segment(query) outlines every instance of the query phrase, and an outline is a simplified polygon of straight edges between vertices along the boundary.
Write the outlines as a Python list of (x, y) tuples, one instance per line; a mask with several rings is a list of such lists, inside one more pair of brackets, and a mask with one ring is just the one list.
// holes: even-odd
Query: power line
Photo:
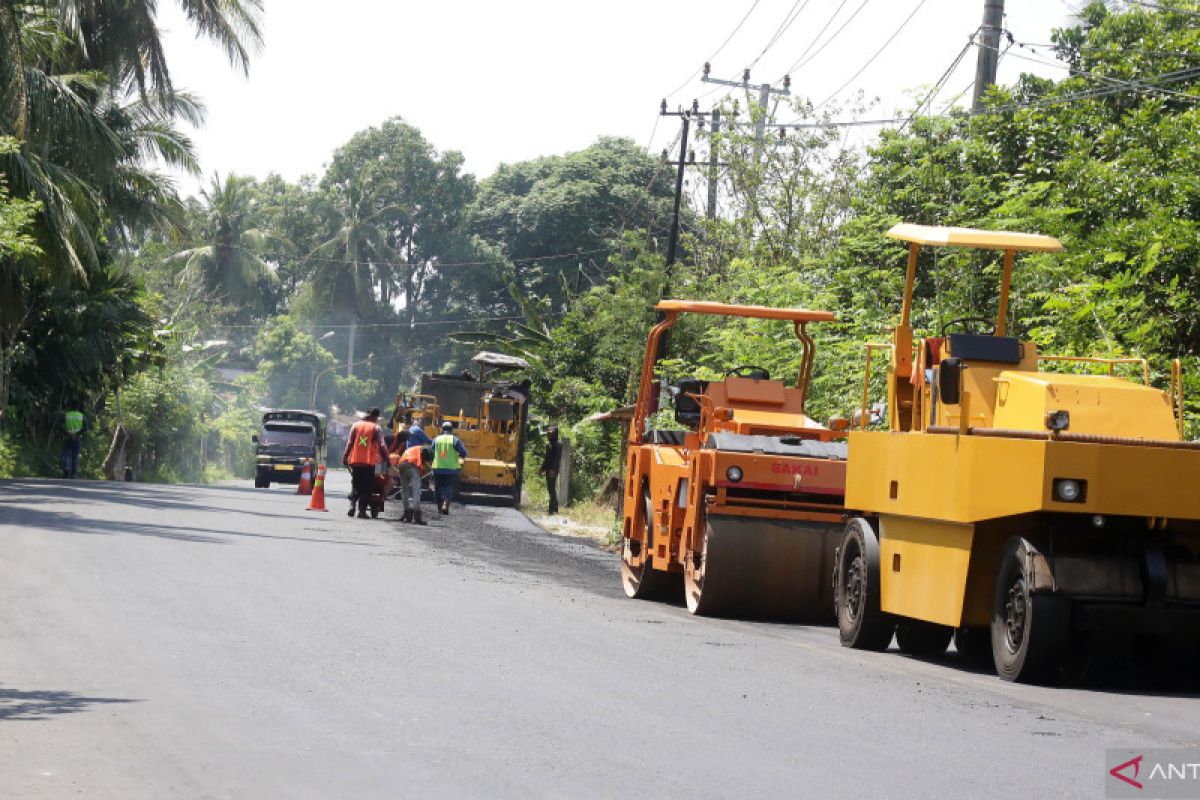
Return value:
[(964, 46), (946, 69), (927, 95), (900, 128), (901, 133), (915, 117), (921, 114), (922, 109), (930, 106), (964, 58), (967, 53), (975, 42), (975, 38), (979, 31), (977, 28), (970, 36)]
[[(754, 0), (750, 7), (733, 30), (722, 43), (706, 60), (706, 62), (711, 62), (720, 54), (741, 29), (762, 0)], [(665, 97), (670, 98), (686, 87), (690, 83), (700, 74), (702, 67), (694, 72), (682, 83)]]
[[(423, 267), (427, 266), (436, 269), (455, 267), (482, 266), (502, 264), (506, 262), (513, 263), (532, 263), (542, 261), (564, 259), (610, 252), (613, 248), (599, 248), (594, 250), (569, 252), (541, 256), (514, 258), (504, 257), (484, 260), (456, 262), (444, 262), (433, 259), (414, 263), (404, 262), (394, 262), (366, 259), (359, 262), (365, 266), (392, 267), (400, 268)], [(351, 259), (313, 256), (297, 257), (282, 253), (265, 253), (260, 255), (264, 258), (276, 261), (290, 260), (299, 262), (308, 261), (351, 265), (355, 263)]]
[(1200, 16), (1200, 11), (1175, 7), (1166, 6), (1156, 3), (1146, 2), (1143, 0), (1127, 0), (1130, 4), (1161, 12), (1177, 13), (1192, 16)]
[(864, 0), (833, 34), (813, 53), (812, 49), (848, 2), (848, 0), (843, 0), (818, 34), (787, 71), (787, 75), (793, 73), (813, 60), (833, 41), (839, 36), (866, 6), (869, 0)]
[[(1056, 60), (1052, 60), (1042, 57), (1031, 47), (1019, 41), (1012, 40), (1010, 35), (1010, 47), (1014, 44), (1019, 48), (1028, 49), (1037, 54), (1037, 58), (1016, 53), (1010, 54), (1016, 58), (1033, 63), (1065, 69), (1072, 72), (1072, 77), (1082, 77), (1099, 82), (1120, 86), (1126, 86), (1132, 89), (1142, 89), (1149, 90), (1193, 100), (1200, 99), (1195, 95), (1148, 85), (1134, 79), (1120, 79), (1088, 72), (1080, 69), (1071, 67)], [(980, 42), (979, 47), (988, 47)], [(1003, 52), (1008, 53), (1008, 47)]]
[(777, 43), (779, 39), (795, 21), (804, 10), (811, 0), (796, 0), (780, 25), (762, 50), (746, 68), (753, 68), (768, 51)]
[(823, 101), (815, 106), (814, 110), (822, 107), (831, 101), (863, 73), (893, 42), (928, 0), (918, 0), (916, 6), (876, 52), (843, 84)]
[[(348, 329), (353, 327), (357, 329), (370, 328), (408, 328), (416, 326), (423, 326), (453, 324), (472, 324), (479, 323), (517, 321), (525, 318), (521, 316), (506, 316), (504, 317), (477, 317), (465, 319), (443, 320), (433, 320), (391, 323), (325, 324), (296, 325), (298, 329), (309, 330)], [(202, 326), (204, 330), (217, 329), (221, 330), (260, 329), (269, 324), (265, 322), (260, 324), (213, 324)]]

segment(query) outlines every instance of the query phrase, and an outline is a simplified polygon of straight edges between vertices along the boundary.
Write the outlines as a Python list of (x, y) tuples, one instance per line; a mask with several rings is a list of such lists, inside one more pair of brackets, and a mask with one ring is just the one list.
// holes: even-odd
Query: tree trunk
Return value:
[(353, 377), (353, 364), (355, 356), (355, 342), (357, 325), (357, 321), (356, 317), (352, 317), (350, 327), (347, 365), (347, 377)]

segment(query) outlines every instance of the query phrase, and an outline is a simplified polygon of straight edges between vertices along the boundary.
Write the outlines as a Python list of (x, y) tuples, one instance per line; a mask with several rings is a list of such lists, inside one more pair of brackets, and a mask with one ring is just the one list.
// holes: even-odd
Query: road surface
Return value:
[(625, 600), (620, 591), (615, 558), (586, 544), (544, 534), (511, 509), (468, 508), (423, 528), (344, 517), (345, 477), (330, 475), (330, 514), (311, 513), (287, 488), (204, 487), (52, 481), (0, 482), (0, 796), (7, 798), (320, 797), (920, 797), (1103, 796), (1108, 767), (1106, 748), (1195, 747), (1200, 736), (1200, 697), (1184, 693), (1018, 687), (960, 666), (952, 655), (938, 662), (843, 650), (832, 629), (692, 618), (682, 607)]

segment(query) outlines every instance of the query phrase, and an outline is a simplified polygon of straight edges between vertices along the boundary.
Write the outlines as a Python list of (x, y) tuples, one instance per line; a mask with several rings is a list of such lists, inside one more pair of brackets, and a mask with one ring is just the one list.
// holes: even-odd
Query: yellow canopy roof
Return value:
[(900, 223), (888, 230), (886, 235), (892, 238), (924, 245), (970, 247), (1004, 250), (1055, 252), (1063, 250), (1062, 244), (1054, 237), (1037, 234), (997, 231), (955, 227), (929, 226), (910, 223)]
[(832, 312), (800, 309), (791, 309), (746, 305), (734, 305), (703, 301), (662, 300), (655, 306), (656, 310), (663, 311), (684, 312), (763, 319), (777, 319), (798, 322), (834, 322), (836, 318)]

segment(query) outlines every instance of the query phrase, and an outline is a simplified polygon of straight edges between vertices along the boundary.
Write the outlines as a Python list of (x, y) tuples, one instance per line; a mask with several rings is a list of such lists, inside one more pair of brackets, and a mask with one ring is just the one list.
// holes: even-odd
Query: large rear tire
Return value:
[(860, 517), (849, 521), (845, 529), (835, 564), (834, 581), (835, 610), (841, 643), (855, 649), (883, 651), (889, 647), (896, 628), (896, 619), (881, 609), (879, 544), (875, 533), (868, 522)]
[(997, 672), (1004, 680), (1026, 683), (1053, 683), (1058, 678), (1068, 650), (1070, 631), (1070, 601), (1066, 597), (1046, 592), (1031, 592), (1032, 575), (1028, 574), (1030, 555), (1037, 552), (1031, 543), (1020, 537), (1012, 537), (1006, 544), (1002, 554), (994, 587), (991, 634), (992, 652)]
[[(677, 601), (682, 591), (682, 576), (678, 573), (666, 572), (654, 569), (651, 564), (654, 540), (653, 508), (648, 489), (644, 489), (642, 498), (645, 522), (644, 540), (640, 542), (627, 537), (623, 538), (621, 567), (622, 585), (627, 598), (635, 599)], [(634, 565), (633, 561), (640, 557), (642, 563)]]

